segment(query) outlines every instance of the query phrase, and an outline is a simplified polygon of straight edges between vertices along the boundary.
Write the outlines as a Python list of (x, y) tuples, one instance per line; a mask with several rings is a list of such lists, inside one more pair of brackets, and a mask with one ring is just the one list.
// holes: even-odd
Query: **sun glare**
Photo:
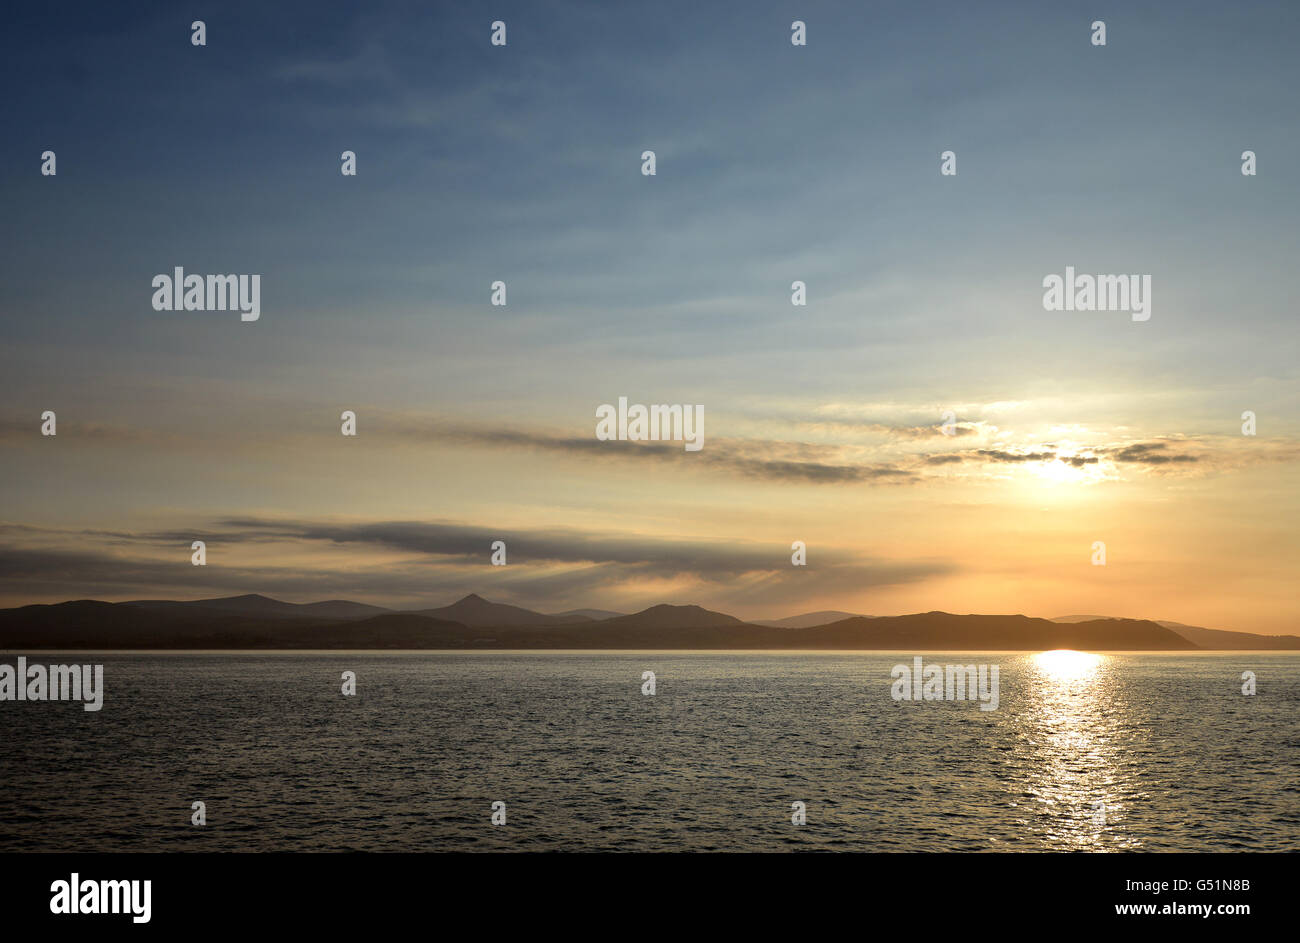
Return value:
[(1097, 464), (1078, 466), (1068, 460), (1074, 456), (1066, 456), (1035, 464), (1032, 469), (1033, 474), (1045, 482), (1071, 484), (1083, 484), (1096, 482), (1104, 476)]
[(1033, 662), (1038, 670), (1054, 681), (1069, 681), (1089, 678), (1094, 674), (1102, 659), (1101, 655), (1064, 649), (1036, 653), (1033, 657)]

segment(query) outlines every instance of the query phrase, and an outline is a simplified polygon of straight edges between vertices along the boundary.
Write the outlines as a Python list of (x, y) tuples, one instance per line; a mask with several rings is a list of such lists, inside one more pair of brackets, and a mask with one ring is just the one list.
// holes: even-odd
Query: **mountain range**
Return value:
[(446, 607), (399, 611), (340, 599), (296, 605), (257, 594), (189, 601), (147, 600), (113, 603), (85, 600), (0, 610), (0, 648), (11, 650), (88, 649), (448, 649), (471, 648), (546, 649), (671, 649), (972, 650), (1042, 650), (1051, 649), (1188, 651), (1193, 650), (1300, 650), (1300, 637), (1254, 635), (1152, 620), (1069, 615), (1050, 620), (1018, 615), (960, 615), (937, 611), (900, 616), (872, 617), (831, 610), (753, 622), (692, 605), (656, 605), (631, 615), (593, 608), (550, 614), (492, 602), (473, 593)]

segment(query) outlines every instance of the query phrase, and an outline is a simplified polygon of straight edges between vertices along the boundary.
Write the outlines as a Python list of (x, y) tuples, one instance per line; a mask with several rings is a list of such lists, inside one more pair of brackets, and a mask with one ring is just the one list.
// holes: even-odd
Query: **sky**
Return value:
[[(81, 5), (15, 10), (0, 40), (5, 93), (0, 102), (0, 325), (0, 604), (262, 594), (297, 602), (338, 597), (408, 608), (444, 605), (467, 593), (546, 611), (694, 603), (752, 619), (831, 608), (880, 616), (921, 611), (1130, 616), (1265, 633), (1295, 633), (1300, 407), (1293, 278), (1297, 246), (1296, 4), (1084, 3), (530, 3)], [(191, 273), (260, 273), (262, 314), (153, 310), (153, 277), (179, 266)], [(619, 401), (704, 406), (704, 447), (597, 439), (596, 408)], [(1044, 277), (1066, 271), (1151, 276), (1152, 313), (1044, 310)], [(207, 566), (191, 566), (191, 541), (206, 542)], [(492, 541), (506, 541), (507, 565), (490, 565)], [(790, 44), (792, 20), (806, 23), (807, 46)], [(357, 436), (340, 434), (342, 411), (356, 412)], [(41, 436), (43, 411), (57, 413), (57, 436)], [(202, 18), (208, 44), (191, 45), (191, 21)], [(506, 46), (490, 44), (492, 21), (506, 22)], [(342, 151), (356, 152), (356, 176), (340, 174)], [(807, 305), (791, 305), (792, 281), (806, 282)], [(1243, 150), (1257, 153), (1257, 175), (1241, 174)], [(490, 304), (495, 280), (507, 283), (507, 305)], [(1106, 21), (1107, 45), (1091, 44), (1095, 19)], [(642, 175), (642, 151), (656, 152), (656, 175)], [(57, 174), (40, 173), (44, 150), (56, 152)], [(956, 153), (956, 175), (939, 173), (945, 150)], [(791, 565), (793, 542), (806, 544), (807, 565)]]

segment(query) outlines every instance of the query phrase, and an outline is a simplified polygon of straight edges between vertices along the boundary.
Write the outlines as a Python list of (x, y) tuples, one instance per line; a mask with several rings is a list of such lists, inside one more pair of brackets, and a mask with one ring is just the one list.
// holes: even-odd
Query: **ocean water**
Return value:
[[(28, 654), (30, 663), (99, 663), (105, 665), (105, 707), (88, 713), (75, 703), (0, 703), (0, 850), (79, 851), (809, 850), (938, 851), (1300, 850), (1300, 654), (1118, 655), (1056, 659), (1015, 653), (924, 654), (925, 664), (999, 665), (999, 704), (987, 712), (975, 701), (894, 701), (890, 668), (913, 657), (898, 653), (444, 653)], [(357, 695), (339, 692), (345, 669), (357, 673)], [(206, 826), (189, 824), (195, 800), (206, 802)], [(1243, 696), (1241, 674), (1256, 673), (1257, 695)], [(656, 673), (656, 694), (641, 694), (645, 670)], [(505, 802), (506, 825), (490, 823), (496, 801)], [(806, 804), (806, 825), (792, 824), (794, 802)]]

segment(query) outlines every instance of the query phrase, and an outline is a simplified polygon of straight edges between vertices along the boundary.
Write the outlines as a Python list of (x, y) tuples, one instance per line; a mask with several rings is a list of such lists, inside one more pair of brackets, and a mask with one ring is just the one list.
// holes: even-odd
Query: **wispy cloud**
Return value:
[[(384, 604), (438, 606), (465, 592), (482, 592), (527, 606), (546, 608), (666, 601), (655, 594), (666, 593), (675, 601), (810, 603), (818, 592), (922, 582), (957, 570), (952, 561), (883, 559), (832, 547), (818, 548), (815, 571), (791, 566), (789, 545), (679, 538), (617, 536), (593, 531), (490, 528), (447, 522), (398, 521), (342, 522), (237, 517), (213, 521), (200, 532), (208, 544), (209, 566), (197, 569), (188, 562), (191, 533), (75, 531), (10, 526), (0, 530), (0, 595), (30, 594), (43, 598), (121, 598), (257, 592), (298, 600), (344, 596)], [(489, 566), (490, 545), (498, 538), (507, 542), (510, 566)]]
[(1192, 463), (1201, 461), (1200, 455), (1172, 451), (1173, 444), (1169, 442), (1148, 442), (1132, 444), (1116, 448), (1100, 450), (1114, 462), (1150, 465), (1161, 465), (1175, 463)]
[(483, 447), (533, 450), (600, 460), (668, 463), (766, 481), (823, 484), (858, 483), (904, 483), (916, 479), (916, 472), (902, 464), (883, 462), (850, 462), (846, 447), (825, 444), (748, 438), (710, 437), (703, 451), (686, 453), (677, 442), (600, 441), (593, 437), (567, 436), (504, 428), (479, 427), (461, 424), (408, 422), (395, 428), (402, 433), (429, 441), (452, 441)]

